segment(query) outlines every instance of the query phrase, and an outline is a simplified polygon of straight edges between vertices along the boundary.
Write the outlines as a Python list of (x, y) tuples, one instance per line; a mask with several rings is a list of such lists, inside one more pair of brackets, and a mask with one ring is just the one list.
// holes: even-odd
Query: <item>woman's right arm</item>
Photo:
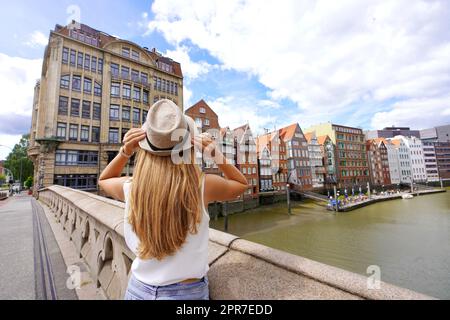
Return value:
[(241, 172), (232, 164), (228, 163), (226, 158), (218, 149), (214, 141), (206, 135), (201, 135), (194, 138), (194, 144), (204, 152), (211, 154), (214, 158), (220, 171), (224, 173), (225, 178), (212, 174), (206, 175), (204, 195), (205, 201), (207, 203), (215, 201), (219, 201), (234, 200), (246, 191), (249, 187), (247, 180)]

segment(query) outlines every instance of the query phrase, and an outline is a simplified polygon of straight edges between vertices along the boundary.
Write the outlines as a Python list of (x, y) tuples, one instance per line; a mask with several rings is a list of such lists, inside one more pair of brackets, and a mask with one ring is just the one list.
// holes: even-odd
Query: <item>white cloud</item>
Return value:
[[(148, 22), (148, 31), (160, 31), (170, 44), (180, 46), (188, 40), (198, 47), (207, 50), (227, 68), (245, 72), (256, 76), (259, 81), (271, 90), (270, 97), (274, 99), (288, 98), (297, 103), (302, 113), (311, 118), (318, 118), (313, 113), (321, 113), (328, 116), (323, 121), (350, 114), (355, 110), (355, 105), (381, 105), (392, 100), (402, 101), (391, 106), (391, 111), (378, 113), (376, 107), (369, 111), (375, 115), (371, 124), (379, 127), (384, 121), (405, 123), (407, 118), (419, 127), (450, 121), (447, 96), (450, 85), (450, 33), (444, 31), (449, 29), (450, 13), (450, 2), (442, 0), (421, 1), (403, 0), (396, 1), (358, 0), (333, 1), (267, 0), (231, 0), (227, 1), (199, 0), (190, 1), (178, 0), (157, 0), (151, 5), (155, 19)], [(417, 100), (422, 108), (415, 119), (411, 114), (418, 111)], [(426, 112), (428, 108), (435, 112)]]
[(190, 59), (189, 52), (189, 48), (185, 46), (177, 46), (175, 50), (167, 50), (164, 55), (180, 63), (182, 67), (183, 75), (187, 80), (191, 80), (195, 79), (204, 74), (208, 73), (212, 66), (208, 63), (204, 61), (195, 62)]
[[(13, 148), (15, 144), (19, 143), (21, 138), (21, 135), (9, 135), (0, 133), (0, 145), (4, 145), (0, 147), (0, 160), (6, 160), (6, 158), (11, 151), (9, 148)], [(6, 147), (3, 146), (8, 146)]]
[(37, 30), (35, 31), (29, 35), (29, 39), (24, 43), (25, 45), (33, 48), (38, 47), (42, 47), (46, 46), (48, 42), (48, 38), (45, 34), (40, 31)]
[(26, 59), (17, 57), (13, 57), (0, 53), (0, 97), (2, 98), (2, 102), (0, 106), (0, 115), (5, 114), (10, 114), (29, 115), (31, 114), (34, 91), (34, 87), (40, 76), (42, 64), (42, 59)]
[(258, 105), (258, 101), (253, 101), (252, 99), (244, 98), (240, 98), (232, 96), (227, 96), (225, 97), (221, 97), (212, 101), (206, 101), (211, 108), (216, 112), (219, 118), (219, 124), (223, 127), (228, 126), (232, 129), (236, 128), (247, 123), (249, 123), (254, 134), (259, 134), (264, 132), (264, 128), (272, 130), (277, 118), (261, 109), (258, 110), (255, 106)]

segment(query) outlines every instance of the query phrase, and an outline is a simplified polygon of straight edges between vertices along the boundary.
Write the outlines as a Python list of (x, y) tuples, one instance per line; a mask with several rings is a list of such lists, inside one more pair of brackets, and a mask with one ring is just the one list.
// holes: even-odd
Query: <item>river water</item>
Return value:
[[(276, 204), (229, 216), (228, 232), (249, 240), (367, 276), (367, 268), (372, 265), (380, 266), (381, 280), (390, 283), (442, 299), (450, 299), (450, 189), (445, 193), (421, 196), (408, 200), (395, 200), (373, 204), (367, 207), (344, 213), (335, 214), (325, 210), (322, 205), (313, 201), (293, 202), (292, 215), (288, 216), (285, 202)], [(223, 231), (224, 218), (210, 221), (211, 227)]]

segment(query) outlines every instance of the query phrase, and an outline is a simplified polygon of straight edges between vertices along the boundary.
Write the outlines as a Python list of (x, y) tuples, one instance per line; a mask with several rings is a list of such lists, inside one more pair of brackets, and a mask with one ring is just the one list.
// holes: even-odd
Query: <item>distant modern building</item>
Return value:
[(331, 123), (326, 123), (322, 124), (316, 125), (305, 130), (306, 133), (313, 132), (315, 131), (318, 136), (324, 135), (328, 135), (335, 147), (337, 178), (338, 187), (352, 187), (358, 185), (366, 185), (369, 180), (369, 170), (367, 160), (365, 137), (362, 129), (333, 124)]
[(312, 189), (312, 180), (310, 162), (309, 158), (307, 142), (302, 130), (297, 122), (291, 125), (280, 129), (279, 132), (280, 137), (286, 145), (287, 151), (288, 177), (288, 183), (293, 185), (292, 188), (301, 191)]
[(413, 181), (419, 183), (425, 183), (427, 180), (427, 175), (425, 165), (425, 160), (422, 141), (418, 138), (414, 137), (409, 137), (399, 136), (404, 141), (410, 152), (411, 168), (412, 173)]
[(439, 172), (439, 177), (444, 181), (449, 181), (450, 179), (450, 141), (448, 142), (436, 142), (434, 146), (436, 155), (437, 164)]
[(421, 130), (420, 134), (424, 145), (425, 158), (427, 170), (427, 174), (430, 175), (431, 181), (436, 181), (436, 170), (439, 180), (450, 180), (450, 125), (445, 125), (432, 128)]
[(378, 186), (387, 186), (391, 184), (389, 165), (388, 151), (386, 146), (387, 142), (384, 138), (378, 138), (366, 141), (369, 168), (371, 183)]
[(429, 182), (435, 182), (439, 181), (439, 173), (437, 161), (435, 147), (435, 143), (437, 142), (433, 142), (428, 140), (422, 140), (425, 165), (426, 170), (427, 180)]
[(396, 136), (400, 136), (413, 137), (420, 138), (420, 131), (418, 130), (412, 130), (408, 127), (399, 127), (391, 126), (393, 127), (388, 127), (384, 128), (381, 130), (373, 130), (367, 131), (365, 132), (366, 138), (366, 140), (374, 139), (379, 138), (393, 138)]
[[(160, 54), (154, 49), (150, 50), (135, 43), (112, 36), (83, 24), (73, 22), (67, 26), (56, 25), (55, 29), (51, 31), (48, 44), (45, 50), (40, 81), (35, 86), (29, 149), (28, 153), (34, 164), (34, 178), (36, 189), (56, 184), (86, 190), (97, 191), (97, 179), (105, 167), (117, 154), (124, 136), (129, 129), (142, 126), (151, 105), (162, 98), (173, 100), (182, 110), (183, 102), (183, 76), (180, 64)], [(123, 171), (131, 171), (133, 167), (129, 167)]]
[(244, 194), (244, 198), (257, 199), (259, 191), (258, 182), (259, 178), (257, 157), (256, 150), (256, 142), (248, 123), (233, 130), (233, 134), (235, 142), (236, 155), (235, 159), (236, 163), (236, 167), (240, 170), (247, 179), (249, 188)]
[(308, 151), (310, 163), (312, 180), (312, 186), (316, 189), (320, 189), (324, 187), (325, 176), (325, 172), (323, 160), (324, 156), (321, 146), (318, 141), (318, 139), (315, 132), (311, 132), (304, 135), (308, 143)]
[[(210, 133), (214, 139), (218, 139), (220, 135), (220, 129), (218, 116), (209, 106), (206, 102), (202, 99), (186, 110), (185, 114), (192, 118), (195, 122), (197, 128), (201, 133), (206, 132)], [(203, 158), (201, 162), (202, 162), (202, 171), (208, 174), (215, 174), (220, 175), (220, 173), (217, 164), (211, 159), (207, 158)], [(198, 159), (202, 158), (200, 153)]]

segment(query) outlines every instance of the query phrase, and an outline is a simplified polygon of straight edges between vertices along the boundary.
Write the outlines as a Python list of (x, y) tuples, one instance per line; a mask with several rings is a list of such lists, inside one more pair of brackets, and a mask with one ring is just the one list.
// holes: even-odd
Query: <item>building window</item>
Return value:
[(120, 107), (117, 105), (111, 105), (110, 108), (110, 120), (118, 121), (119, 119), (119, 111)]
[(90, 66), (91, 68), (90, 64), (91, 58), (90, 60), (90, 55), (86, 54), (85, 53), (84, 66), (85, 70), (90, 70)]
[(111, 86), (111, 96), (116, 97), (120, 97), (120, 83), (113, 82)]
[(153, 99), (153, 103), (156, 103), (159, 99), (158, 95), (157, 97), (156, 95)]
[(83, 68), (83, 54), (82, 52), (78, 52), (77, 67), (79, 68)]
[(99, 58), (98, 61), (98, 73), (103, 73), (103, 59)]
[(91, 130), (92, 130), (91, 133), (91, 138), (92, 142), (99, 142), (100, 140), (100, 127), (95, 127), (93, 126)]
[(71, 110), (70, 115), (73, 116), (78, 117), (80, 114), (80, 100), (78, 99), (71, 99)]
[(200, 107), (199, 111), (201, 111), (199, 112), (205, 114), (206, 113), (206, 109), (204, 107)]
[(58, 114), (61, 115), (68, 115), (68, 98), (63, 96), (61, 96), (59, 97)]
[(136, 101), (140, 101), (141, 99), (140, 94), (141, 96), (141, 88), (139, 87), (134, 87), (133, 90), (133, 100)]
[(124, 47), (122, 49), (122, 56), (126, 57), (130, 57), (130, 48)]
[(70, 55), (70, 64), (71, 66), (75, 66), (76, 64), (76, 51), (72, 49), (71, 48)]
[(122, 128), (121, 139), (122, 142), (124, 139), (125, 134), (130, 130), (127, 128)]
[(96, 72), (97, 70), (97, 58), (93, 56), (92, 59), (91, 66), (91, 70), (92, 72)]
[(119, 75), (119, 65), (114, 63), (111, 63), (111, 71), (112, 77), (113, 77), (117, 78)]
[(80, 134), (80, 141), (83, 141), (88, 142), (89, 140), (89, 126), (82, 125), (81, 127)]
[(130, 122), (130, 107), (128, 106), (123, 106), (122, 109), (122, 121), (129, 122)]
[(122, 66), (121, 69), (121, 73), (122, 79), (130, 80), (129, 79), (130, 69), (128, 67)]
[(69, 89), (70, 83), (70, 75), (63, 75), (65, 76), (61, 76), (60, 83), (60, 88), (65, 89)]
[(136, 60), (139, 60), (140, 55), (138, 51), (134, 50), (132, 50), (132, 58)]
[(66, 156), (67, 154), (66, 150), (56, 150), (55, 157), (55, 164), (58, 165), (65, 165), (66, 163)]
[(67, 64), (68, 64), (69, 56), (69, 49), (65, 47), (63, 47), (62, 58), (62, 63)]
[(89, 101), (83, 101), (82, 110), (82, 118), (90, 119), (91, 109), (91, 102)]
[(98, 103), (94, 103), (93, 106), (93, 120), (100, 120), (101, 118), (101, 105)]
[(205, 126), (209, 126), (210, 124), (210, 123), (209, 119), (205, 119), (204, 122)]
[(140, 123), (140, 109), (136, 108), (133, 108), (133, 122), (136, 123)]
[(195, 118), (195, 122), (198, 128), (199, 126), (201, 129), (202, 125), (202, 119), (200, 118)]
[(138, 82), (139, 80), (139, 71), (137, 70), (132, 69), (131, 74), (131, 80), (135, 82)]
[(67, 125), (66, 123), (62, 123), (58, 122), (57, 125), (57, 131), (56, 135), (58, 139), (59, 138), (66, 139), (66, 133)]
[(143, 124), (145, 121), (146, 121), (148, 113), (148, 111), (144, 110), (143, 110), (142, 115), (143, 113), (142, 119)]
[(101, 96), (102, 94), (102, 88), (101, 84), (100, 84), (96, 82), (94, 82), (94, 95), (97, 96)]
[(147, 83), (148, 85), (148, 77), (147, 73), (141, 73), (141, 82), (146, 85)]
[(110, 128), (109, 131), (109, 143), (119, 143), (119, 129), (117, 128)]
[(92, 80), (88, 78), (84, 78), (84, 84), (83, 89), (85, 93), (91, 94), (92, 90)]
[(78, 138), (78, 125), (76, 124), (70, 124), (69, 135), (69, 140), (74, 141), (76, 141)]
[(76, 189), (87, 190), (92, 190), (97, 189), (97, 175), (54, 175), (54, 184), (68, 187)]
[(81, 76), (75, 75), (72, 78), (72, 90), (77, 91), (81, 91)]
[(143, 102), (144, 104), (148, 104), (149, 102), (149, 91), (147, 90), (143, 90)]
[(175, 88), (175, 95), (179, 96), (178, 95), (178, 86), (175, 82), (174, 86)]
[(124, 84), (123, 87), (123, 98), (127, 99), (131, 99), (131, 86), (127, 84)]

